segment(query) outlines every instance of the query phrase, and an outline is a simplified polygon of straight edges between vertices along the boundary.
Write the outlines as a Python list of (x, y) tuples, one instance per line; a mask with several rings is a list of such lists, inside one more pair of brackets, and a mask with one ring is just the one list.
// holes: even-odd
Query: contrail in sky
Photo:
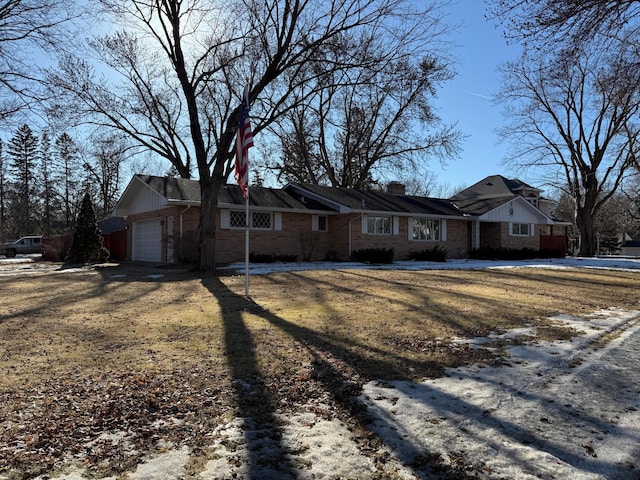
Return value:
[(491, 100), (493, 100), (493, 98), (489, 96), (481, 94), (475, 92), (467, 91), (466, 93), (470, 94), (471, 95), (486, 99)]

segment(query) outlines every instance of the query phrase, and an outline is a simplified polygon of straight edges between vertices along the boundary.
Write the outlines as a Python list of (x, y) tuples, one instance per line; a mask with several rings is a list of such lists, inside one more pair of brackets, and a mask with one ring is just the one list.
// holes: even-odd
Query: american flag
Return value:
[(248, 149), (253, 146), (253, 137), (250, 122), (249, 111), (248, 92), (245, 87), (242, 101), (240, 107), (240, 113), (237, 134), (236, 149), (235, 178), (242, 191), (244, 197), (248, 198), (249, 174), (249, 168)]

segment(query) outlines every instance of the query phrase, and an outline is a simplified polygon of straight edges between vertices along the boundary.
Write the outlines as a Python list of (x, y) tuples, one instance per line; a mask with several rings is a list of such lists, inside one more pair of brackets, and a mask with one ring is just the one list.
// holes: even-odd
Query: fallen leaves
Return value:
[(0, 445), (0, 472), (15, 470), (24, 472), (26, 479), (50, 470), (72, 458), (85, 464), (90, 471), (122, 472), (135, 466), (146, 453), (160, 451), (168, 445), (197, 444), (203, 443), (205, 434), (213, 429), (213, 422), (231, 408), (226, 401), (231, 396), (224, 388), (212, 386), (206, 371), (193, 371), (158, 374), (108, 372), (96, 378), (54, 379), (44, 382), (36, 388), (18, 393), (0, 393)]

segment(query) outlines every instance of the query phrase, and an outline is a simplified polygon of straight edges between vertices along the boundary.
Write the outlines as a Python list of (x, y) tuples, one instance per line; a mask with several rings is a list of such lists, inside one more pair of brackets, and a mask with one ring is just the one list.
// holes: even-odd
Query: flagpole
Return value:
[(249, 235), (250, 221), (249, 210), (249, 188), (247, 185), (247, 194), (245, 198), (245, 297), (249, 299)]
[(236, 143), (236, 151), (235, 176), (239, 186), (245, 199), (245, 297), (249, 298), (249, 237), (250, 223), (249, 200), (249, 160), (248, 149), (253, 146), (253, 136), (250, 125), (249, 108), (248, 89), (245, 87), (239, 109), (239, 116)]

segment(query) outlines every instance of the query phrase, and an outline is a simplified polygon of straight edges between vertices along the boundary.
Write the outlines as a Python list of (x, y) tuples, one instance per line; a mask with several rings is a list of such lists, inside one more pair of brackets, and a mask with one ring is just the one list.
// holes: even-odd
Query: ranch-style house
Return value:
[[(496, 175), (488, 177), (447, 199), (406, 195), (403, 184), (391, 182), (385, 192), (293, 183), (281, 188), (250, 187), (250, 251), (257, 254), (294, 256), (298, 261), (348, 260), (352, 251), (369, 248), (393, 248), (396, 260), (406, 259), (410, 251), (418, 251), (438, 245), (446, 249), (448, 258), (466, 258), (472, 249), (485, 248), (556, 248), (564, 249), (566, 245), (566, 223), (555, 220), (550, 213), (550, 202), (541, 196), (541, 191), (522, 182)], [(197, 230), (200, 212), (200, 193), (198, 181), (181, 178), (135, 175), (124, 191), (113, 214), (127, 218), (128, 229), (127, 250), (129, 260), (160, 263), (190, 262), (197, 258)], [(216, 263), (223, 264), (244, 259), (245, 201), (238, 186), (226, 185), (220, 191), (216, 216)]]

